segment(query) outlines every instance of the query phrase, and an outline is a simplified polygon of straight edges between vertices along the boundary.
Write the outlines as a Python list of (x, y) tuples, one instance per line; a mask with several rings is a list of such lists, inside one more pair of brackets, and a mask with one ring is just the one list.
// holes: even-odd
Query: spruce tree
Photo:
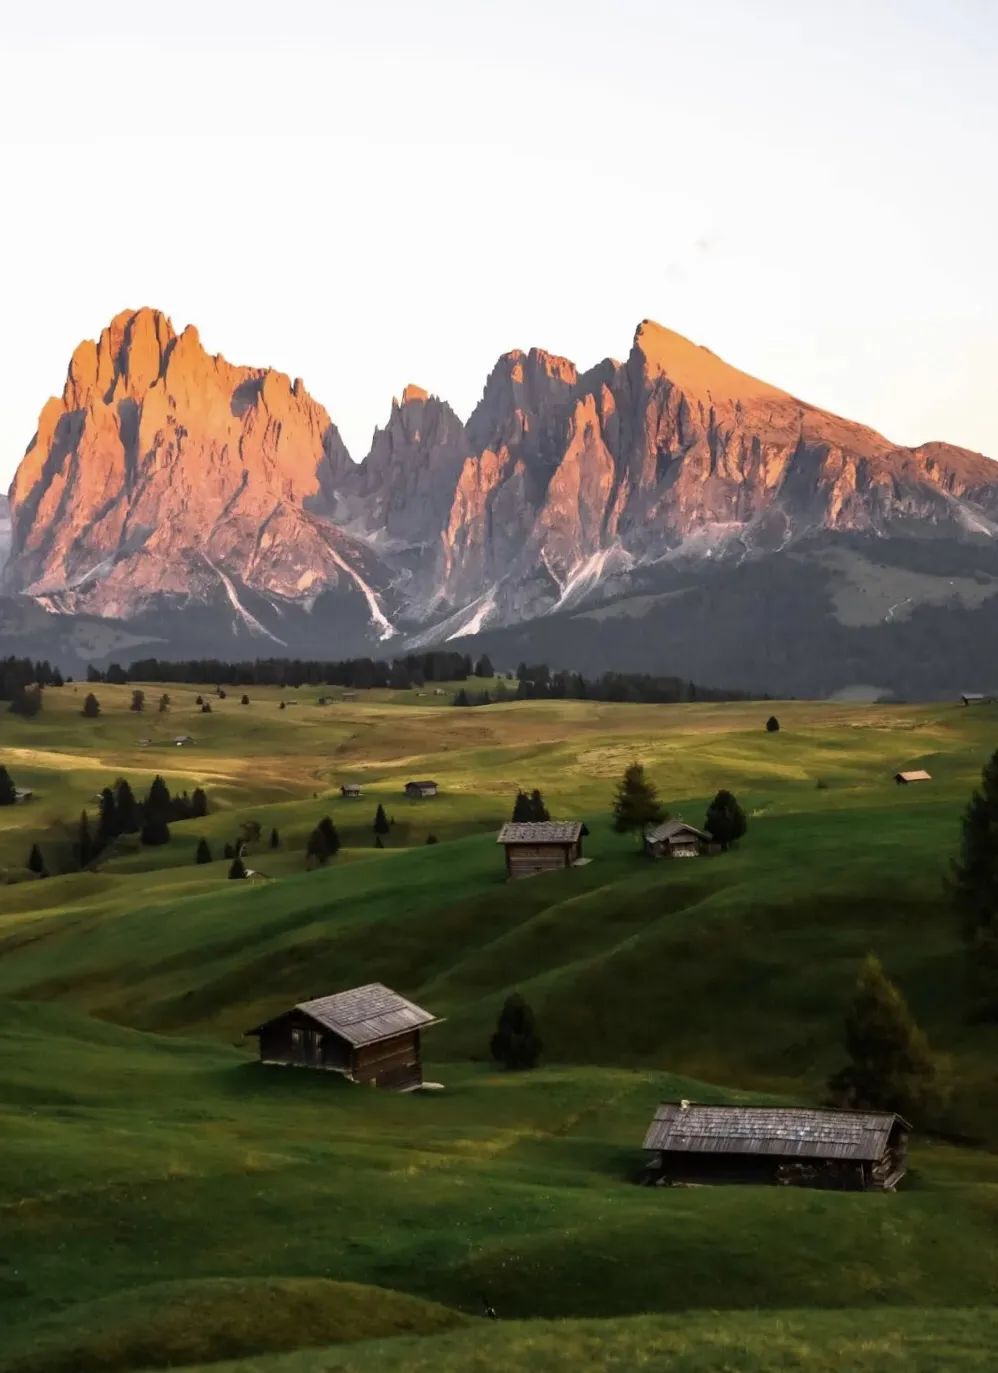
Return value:
[(160, 846), (170, 842), (170, 833), (166, 817), (158, 811), (150, 811), (145, 815), (140, 833), (141, 843), (146, 846)]
[(241, 700), (241, 705), (246, 706), (250, 704), (250, 699), (247, 694), (243, 694)]
[(437, 836), (431, 832), (427, 836), (425, 843), (428, 845), (434, 845), (438, 843)]
[(324, 865), (328, 858), (324, 838), (317, 826), (309, 836), (306, 846), (306, 860), (310, 863), (314, 861)]
[(530, 819), (535, 822), (544, 822), (550, 819), (549, 812), (545, 804), (540, 790), (535, 788), (531, 793), (530, 800)]
[(203, 701), (200, 707), (200, 713), (213, 713), (211, 703), (207, 701)]
[(226, 859), (232, 859), (235, 855), (235, 851), (234, 847), (231, 843), (226, 842), (223, 848), (223, 857)]
[(43, 704), (42, 689), (41, 685), (37, 683), (20, 685), (16, 688), (9, 708), (10, 712), (30, 719), (40, 713)]
[(101, 851), (107, 848), (114, 840), (120, 832), (117, 821), (117, 811), (114, 791), (109, 787), (105, 787), (101, 792), (98, 821), (95, 840), (95, 851)]
[(131, 702), (129, 708), (132, 712), (143, 712), (145, 704), (145, 694), (142, 689), (133, 689)]
[(481, 678), (491, 678), (495, 675), (492, 663), (487, 654), (483, 654), (479, 659), (474, 668), (474, 675)]
[(7, 769), (4, 765), (0, 764), (0, 806), (11, 805), (15, 804), (16, 800), (16, 790), (15, 785)]
[(279, 833), (276, 827), (271, 830), (269, 845), (271, 850), (277, 850), (280, 846), (280, 840)]
[(952, 866), (949, 888), (950, 897), (959, 920), (969, 959), (971, 1012), (975, 1019), (998, 1020), (998, 754), (997, 750), (983, 767), (980, 787), (975, 790), (963, 816), (960, 852)]
[(375, 835), (374, 847), (377, 849), (384, 849), (384, 845), (383, 840), (380, 834)]
[(766, 723), (766, 728), (767, 732), (774, 733), (780, 731), (780, 724), (776, 716), (771, 714)]
[(163, 693), (160, 698), (158, 704), (158, 713), (166, 713), (169, 711), (171, 703), (170, 697), (167, 693)]
[(536, 1066), (543, 1048), (543, 1043), (537, 1031), (534, 1014), (530, 1006), (518, 992), (507, 997), (498, 1019), (497, 1028), (490, 1041), (490, 1052), (494, 1060), (511, 1070), (531, 1069)]
[(656, 788), (648, 779), (642, 763), (634, 762), (627, 769), (617, 788), (612, 811), (614, 828), (619, 832), (636, 831), (641, 841), (647, 827), (661, 823), (668, 815), (659, 799)]
[(235, 880), (247, 878), (247, 871), (243, 860), (240, 856), (236, 855), (233, 859), (228, 872), (228, 878)]
[(198, 864), (206, 864), (212, 862), (212, 854), (208, 843), (206, 839), (202, 837), (197, 843), (195, 862)]
[(341, 846), (339, 834), (332, 820), (327, 816), (319, 822), (317, 829), (323, 840), (326, 857), (334, 857), (338, 852)]
[(453, 699), (453, 705), (456, 707), (469, 707), (471, 703), (466, 688), (461, 688), (456, 694)]
[(89, 819), (85, 809), (80, 816), (76, 846), (76, 856), (78, 865), (80, 869), (86, 868), (94, 857), (94, 847), (89, 824)]
[(92, 693), (88, 693), (85, 699), (82, 710), (82, 715), (87, 718), (95, 718), (99, 716), (101, 712), (100, 704), (96, 696)]
[(743, 811), (733, 794), (723, 788), (717, 794), (708, 807), (704, 823), (704, 827), (725, 852), (732, 843), (743, 836), (747, 828), (747, 821)]
[(203, 788), (196, 787), (193, 792), (191, 798), (191, 814), (192, 818), (200, 818), (208, 814), (208, 803), (207, 796)]
[(157, 774), (150, 786), (143, 813), (148, 816), (154, 814), (165, 819), (170, 815), (171, 798), (169, 790), (162, 776)]
[(917, 1026), (900, 991), (886, 975), (877, 957), (870, 953), (861, 967), (852, 1001), (845, 1016), (845, 1041), (849, 1062), (828, 1081), (834, 1103), (851, 1108), (895, 1111), (916, 1123), (938, 1108), (941, 1098), (937, 1069), (924, 1033)]
[(43, 856), (37, 843), (33, 843), (29, 855), (27, 862), (27, 868), (40, 877), (47, 876)]
[(378, 803), (373, 824), (374, 833), (377, 835), (385, 835), (389, 833), (390, 825), (382, 804)]
[(522, 823), (530, 821), (532, 817), (530, 797), (522, 789), (517, 791), (511, 818), (513, 823)]
[(115, 808), (118, 833), (123, 834), (137, 833), (140, 828), (140, 819), (138, 807), (131, 787), (128, 781), (122, 778), (118, 780), (115, 786)]

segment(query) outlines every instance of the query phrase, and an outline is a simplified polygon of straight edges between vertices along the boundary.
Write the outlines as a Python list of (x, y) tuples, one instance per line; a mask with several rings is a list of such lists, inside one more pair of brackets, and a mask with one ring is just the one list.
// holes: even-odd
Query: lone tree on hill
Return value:
[(507, 998), (498, 1019), (497, 1028), (490, 1041), (490, 1051), (494, 1060), (511, 1070), (522, 1070), (535, 1068), (544, 1046), (538, 1033), (533, 1011), (522, 995), (516, 992)]
[(96, 696), (92, 692), (87, 694), (81, 712), (84, 717), (91, 718), (95, 718), (99, 716), (101, 712), (100, 704)]
[(271, 831), (269, 843), (270, 850), (277, 850), (280, 846), (280, 839), (279, 832), (275, 826)]
[(708, 807), (705, 818), (704, 827), (724, 851), (746, 833), (747, 821), (743, 811), (733, 794), (726, 790), (720, 790)]
[(208, 843), (206, 839), (202, 837), (197, 843), (195, 862), (198, 864), (206, 864), (212, 862), (212, 854)]
[(119, 779), (115, 786), (115, 808), (117, 828), (120, 834), (137, 833), (140, 828), (140, 820), (138, 807), (133, 792), (129, 783), (126, 779)]
[(627, 768), (621, 781), (618, 785), (613, 805), (613, 826), (619, 832), (636, 831), (640, 840), (648, 826), (658, 824), (667, 818), (667, 813), (659, 800), (656, 788), (647, 778), (642, 764), (636, 761)]
[(137, 688), (133, 689), (131, 702), (129, 708), (132, 712), (143, 712), (145, 704), (145, 694), (143, 690)]
[(170, 696), (166, 693), (161, 695), (158, 704), (158, 713), (166, 713), (169, 711), (171, 703)]
[(780, 729), (779, 721), (775, 715), (771, 715), (766, 722), (766, 728), (767, 732), (772, 733), (778, 732)]
[(47, 876), (43, 856), (37, 843), (33, 843), (29, 855), (27, 862), (27, 868), (38, 876), (43, 877)]
[(959, 919), (968, 954), (973, 1019), (998, 1020), (998, 754), (997, 750), (983, 767), (980, 787), (974, 791), (963, 816), (960, 852), (952, 867), (949, 885), (950, 897)]
[(7, 769), (4, 765), (0, 764), (0, 806), (7, 805), (13, 805), (16, 801), (16, 789), (13, 781)]
[(388, 834), (390, 829), (390, 824), (384, 809), (383, 805), (379, 803), (377, 807), (373, 825), (374, 834), (381, 836)]
[(241, 856), (237, 855), (232, 860), (228, 873), (228, 879), (246, 879), (248, 875), (245, 865)]
[(845, 1017), (845, 1039), (849, 1062), (829, 1080), (829, 1090), (836, 1105), (860, 1109), (868, 1108), (895, 1111), (914, 1121), (938, 1108), (942, 1098), (936, 1065), (923, 1032), (917, 1026), (899, 989), (886, 975), (878, 958), (870, 953), (861, 967), (852, 1002)]

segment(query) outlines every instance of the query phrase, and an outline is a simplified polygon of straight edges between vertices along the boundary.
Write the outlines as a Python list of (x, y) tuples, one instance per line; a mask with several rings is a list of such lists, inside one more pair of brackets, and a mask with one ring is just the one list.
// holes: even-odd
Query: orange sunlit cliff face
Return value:
[(963, 533), (998, 530), (998, 468), (986, 458), (941, 443), (908, 450), (730, 367), (715, 355), (650, 321), (640, 323), (627, 361), (605, 360), (581, 375), (572, 362), (535, 348), (500, 357), (467, 424), (443, 401), (417, 386), (407, 385), (361, 465), (353, 465), (328, 415), (299, 382), (273, 370), (238, 367), (206, 353), (193, 326), (178, 334), (160, 312), (144, 309), (119, 314), (96, 342), (83, 342), (73, 355), (62, 396), (47, 402), (12, 489), (12, 555), (5, 574), (6, 588), (42, 598), (51, 607), (128, 618), (162, 597), (228, 597), (236, 605), (246, 589), (274, 603), (305, 604), (337, 588), (349, 591), (377, 634), (453, 617), (453, 631), (515, 620), (579, 602), (602, 584), (674, 554), (720, 556), (780, 549), (820, 530), (881, 532), (910, 519)]

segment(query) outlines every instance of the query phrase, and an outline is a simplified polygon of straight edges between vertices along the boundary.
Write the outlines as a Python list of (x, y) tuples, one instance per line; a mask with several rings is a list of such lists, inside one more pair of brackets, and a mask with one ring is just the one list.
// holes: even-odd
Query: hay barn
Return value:
[(504, 846), (507, 878), (512, 879), (527, 877), (543, 872), (560, 870), (570, 867), (582, 857), (582, 821), (563, 822), (544, 821), (540, 822), (511, 822), (503, 825), (497, 837), (497, 843)]

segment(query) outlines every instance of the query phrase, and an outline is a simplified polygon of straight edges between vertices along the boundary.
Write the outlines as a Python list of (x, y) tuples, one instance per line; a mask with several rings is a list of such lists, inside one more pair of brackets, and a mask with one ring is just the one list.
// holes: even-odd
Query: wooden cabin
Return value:
[(906, 785), (914, 783), (931, 781), (931, 777), (930, 773), (924, 770), (914, 770), (896, 773), (894, 778), (896, 785)]
[(381, 984), (375, 983), (300, 1003), (245, 1033), (259, 1038), (259, 1055), (261, 1063), (297, 1066), (339, 1073), (352, 1081), (393, 1090), (410, 1090), (422, 1085), (421, 1032), (438, 1019)]
[(963, 705), (966, 706), (990, 703), (994, 700), (993, 696), (980, 693), (971, 692), (961, 693), (961, 700)]
[(362, 797), (363, 793), (359, 784), (344, 784), (340, 786), (341, 796), (346, 799), (358, 799)]
[(496, 842), (504, 846), (505, 852), (507, 879), (516, 879), (570, 867), (582, 857), (582, 821), (563, 822), (544, 821), (540, 822), (510, 822), (502, 826)]
[(16, 803), (28, 803), (32, 801), (33, 797), (33, 790), (29, 789), (15, 788), (14, 797)]
[(421, 781), (410, 781), (405, 784), (404, 791), (406, 796), (411, 799), (425, 799), (435, 797), (438, 793), (438, 784), (430, 779)]
[(911, 1126), (899, 1116), (889, 1112), (799, 1108), (703, 1105), (682, 1101), (660, 1104), (645, 1138), (644, 1149), (652, 1155), (643, 1181), (665, 1185), (725, 1183), (781, 1184), (837, 1189), (894, 1191), (906, 1171), (906, 1148)]
[(654, 858), (686, 858), (716, 852), (718, 848), (710, 834), (675, 818), (644, 832), (644, 847), (647, 855)]

